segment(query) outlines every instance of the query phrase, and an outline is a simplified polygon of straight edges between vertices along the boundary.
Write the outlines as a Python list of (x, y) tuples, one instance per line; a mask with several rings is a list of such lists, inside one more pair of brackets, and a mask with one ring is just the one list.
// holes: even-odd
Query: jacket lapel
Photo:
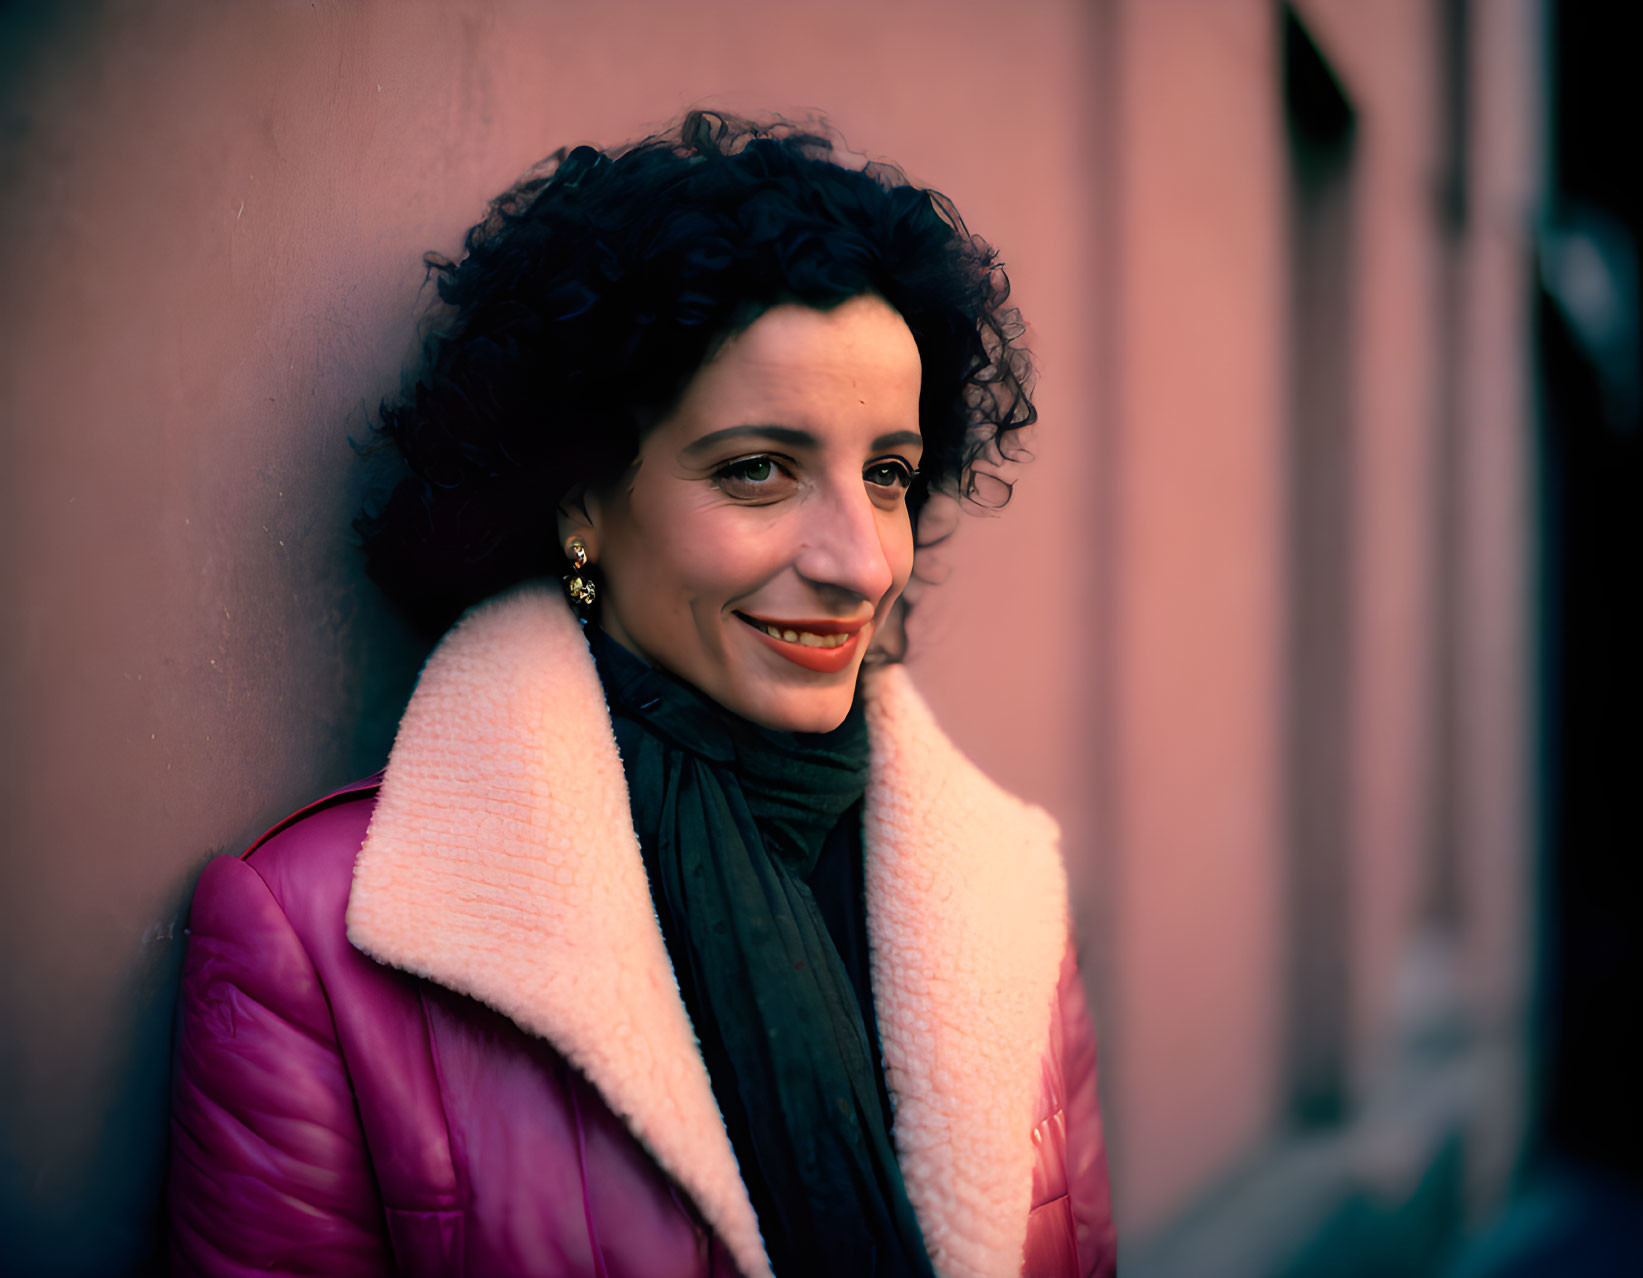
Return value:
[(873, 987), (889, 1089), (895, 1104), (893, 1134), (908, 1193), (937, 1271), (946, 1278), (992, 1278), (1020, 1273), (1033, 1180), (1035, 1105), (1050, 1030), (1052, 1002), (1069, 934), (1068, 901), (1057, 826), (1047, 813), (1004, 792), (964, 757), (942, 733), (902, 667), (881, 670), (872, 683), (867, 711), (872, 752), (866, 807), (866, 887)]
[[(366, 955), (485, 1002), (554, 1046), (591, 1081), (661, 1167), (687, 1191), (749, 1278), (770, 1273), (757, 1225), (662, 941), (632, 824), (625, 780), (601, 686), (578, 624), (554, 584), (530, 583), (473, 609), (431, 654), (399, 727), (369, 831), (357, 859), (347, 915), (349, 940)], [(875, 1000), (894, 1115), (893, 1134), (908, 1192), (938, 1272), (945, 1277), (1017, 1274), (1031, 1197), (1033, 1106), (1067, 928), (1066, 889), (1051, 818), (996, 788), (945, 739), (902, 668), (881, 670), (867, 683), (871, 763), (866, 805), (868, 927)]]

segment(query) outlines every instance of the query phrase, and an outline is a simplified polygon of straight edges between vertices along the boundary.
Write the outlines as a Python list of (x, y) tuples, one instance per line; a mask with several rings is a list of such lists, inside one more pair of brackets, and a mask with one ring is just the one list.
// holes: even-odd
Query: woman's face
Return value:
[(601, 580), (601, 617), (608, 635), (645, 660), (672, 672), (741, 717), (778, 730), (817, 732), (838, 727), (850, 708), (860, 662), (910, 576), (915, 546), (904, 495), (922, 454), (919, 430), (920, 359), (913, 337), (898, 313), (878, 296), (860, 295), (826, 312), (791, 303), (773, 307), (723, 347), (691, 380), (677, 409), (645, 437), (635, 466), (611, 488), (586, 493), (582, 511), (560, 517), (561, 544), (581, 534)]

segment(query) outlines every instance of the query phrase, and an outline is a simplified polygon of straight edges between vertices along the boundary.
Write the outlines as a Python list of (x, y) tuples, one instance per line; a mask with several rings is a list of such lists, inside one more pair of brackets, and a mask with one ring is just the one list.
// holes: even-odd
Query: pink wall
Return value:
[(1282, 220), (1271, 13), (1262, 5), (1143, 3), (1122, 5), (1120, 54), (1117, 321), (1115, 682), (1117, 767), (1113, 901), (1117, 1033), (1108, 1046), (1111, 1106), (1121, 1116), (1117, 1190), (1129, 1221), (1142, 1231), (1156, 1226), (1195, 1188), (1254, 1144), (1273, 1119), (1279, 992), (1278, 644), (1281, 636)]
[(1354, 552), (1353, 747), (1356, 759), (1352, 863), (1354, 975), (1353, 1028), (1359, 1092), (1384, 1078), (1394, 1044), (1394, 980), (1412, 931), (1420, 923), (1432, 769), (1430, 565), (1434, 501), (1433, 425), (1440, 410), (1438, 300), (1440, 256), (1428, 203), (1417, 197), (1436, 183), (1442, 92), (1433, 8), (1420, 0), (1401, 0), (1373, 14), (1348, 3), (1315, 4), (1310, 11), (1363, 114), (1359, 156), (1364, 206), (1356, 320), (1361, 339), (1356, 387), (1355, 494), (1362, 530)]
[[(1114, 345), (1110, 458), (1116, 477), (1108, 556), (1113, 604), (1110, 839), (1101, 891), (1109, 909), (1107, 1095), (1118, 1135), (1115, 1183), (1129, 1241), (1165, 1238), (1186, 1205), (1281, 1174), (1282, 1149), (1299, 1134), (1286, 1114), (1284, 1039), (1293, 914), (1318, 903), (1292, 897), (1286, 878), (1284, 716), (1298, 654), (1285, 649), (1291, 585), (1285, 486), (1315, 478), (1296, 471), (1284, 430), (1291, 341), (1288, 175), (1275, 8), (1214, 0), (1124, 0), (1109, 17), (1116, 71), (1114, 263), (1103, 324)], [(1534, 6), (1475, 4), (1464, 62), (1472, 131), (1464, 158), (1471, 217), (1450, 245), (1440, 226), (1446, 76), (1435, 0), (1306, 0), (1295, 5), (1356, 113), (1351, 182), (1352, 255), (1336, 282), (1350, 340), (1347, 506), (1345, 900), (1347, 1122), (1368, 1132), (1408, 1058), (1410, 1035), (1443, 1015), (1449, 1031), (1475, 1037), (1470, 1102), (1442, 1113), (1464, 1134), (1474, 1209), (1499, 1194), (1520, 1136), (1526, 978), (1529, 507), (1526, 497), (1532, 343), (1522, 298), (1536, 187)], [(1364, 1138), (1376, 1149), (1364, 1170), (1391, 1198), (1414, 1189), (1431, 1138), (1422, 1121)], [(1445, 857), (1458, 877), (1455, 917), (1433, 918), (1428, 885)], [(1442, 634), (1434, 591), (1455, 590), (1453, 634)], [(1438, 440), (1446, 429), (1457, 439), (1455, 471), (1442, 474)], [(1457, 282), (1452, 314), (1440, 305), (1446, 268)], [(1438, 733), (1438, 702), (1453, 714), (1453, 737)]]
[[(1544, 44), (1533, 7), (1519, 0), (1514, 4), (1478, 7), (1471, 66), (1477, 135), (1468, 174), (1477, 198), (1476, 228), (1463, 260), (1466, 340), (1461, 357), (1462, 544), (1468, 569), (1461, 603), (1467, 659), (1460, 689), (1464, 762), (1459, 779), (1461, 871), (1467, 908), (1462, 982), (1469, 1007), (1487, 1038), (1511, 1042), (1525, 1025), (1533, 955), (1530, 893), (1536, 880), (1533, 795), (1529, 784), (1534, 726), (1525, 692), (1534, 661), (1527, 583), (1539, 532), (1533, 525), (1529, 441), (1534, 430), (1535, 365), (1523, 356), (1524, 336), (1531, 328), (1531, 257), (1525, 246), (1540, 214), (1541, 117), (1522, 91), (1538, 74)], [(1481, 1082), (1487, 1114), (1467, 1168), (1473, 1203), (1488, 1203), (1509, 1183), (1524, 1132), (1530, 1083), (1522, 1056), (1501, 1052)]]

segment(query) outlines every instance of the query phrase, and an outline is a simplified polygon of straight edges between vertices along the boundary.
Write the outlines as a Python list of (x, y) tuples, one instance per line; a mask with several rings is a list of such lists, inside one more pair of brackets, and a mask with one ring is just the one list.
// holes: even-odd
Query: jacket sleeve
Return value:
[(1098, 1097), (1094, 1026), (1074, 952), (1070, 944), (1062, 965), (1043, 1068), (1044, 1118), (1032, 1132), (1036, 1151), (1033, 1192), (1022, 1273), (1024, 1278), (1109, 1278), (1116, 1273), (1116, 1243), (1111, 1211), (1107, 1161)]
[(167, 1205), (174, 1275), (227, 1275), (270, 1272), (344, 1276), (390, 1274), (393, 1266), (385, 1224), (346, 1068), (339, 1051), (330, 1008), (312, 962), (265, 881), (248, 862), (222, 857), (208, 864), (194, 895), (179, 1007), (173, 1087)]

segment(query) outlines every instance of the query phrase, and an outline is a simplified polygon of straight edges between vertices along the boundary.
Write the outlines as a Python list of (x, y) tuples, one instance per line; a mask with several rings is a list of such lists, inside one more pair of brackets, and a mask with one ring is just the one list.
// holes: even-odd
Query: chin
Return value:
[(822, 733), (834, 731), (843, 723), (848, 713), (848, 706), (839, 712), (820, 715), (809, 715), (767, 726), (778, 727), (784, 731), (799, 733)]
[(838, 692), (821, 695), (816, 692), (787, 697), (778, 696), (732, 709), (743, 717), (765, 728), (796, 733), (819, 733), (832, 731), (841, 725), (851, 709), (855, 685), (853, 679), (851, 684)]

